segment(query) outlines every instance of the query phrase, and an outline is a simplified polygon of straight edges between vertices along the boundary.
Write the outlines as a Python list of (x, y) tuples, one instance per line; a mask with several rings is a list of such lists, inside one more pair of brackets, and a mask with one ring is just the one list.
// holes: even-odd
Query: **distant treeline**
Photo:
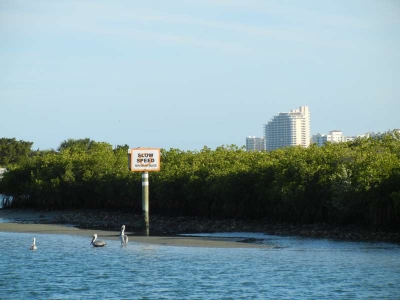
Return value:
[[(362, 138), (347, 143), (329, 143), (321, 147), (313, 145), (309, 148), (293, 147), (284, 148), (269, 152), (248, 152), (233, 145), (217, 147), (214, 151), (206, 147), (199, 151), (182, 151), (178, 149), (161, 150), (161, 172), (150, 172), (150, 214), (177, 216), (199, 216), (219, 218), (238, 218), (263, 219), (267, 222), (287, 222), (295, 224), (327, 223), (340, 224), (353, 224), (378, 228), (400, 230), (400, 137), (398, 132), (390, 131), (377, 138)], [(127, 160), (128, 145), (113, 148), (110, 144), (83, 139), (64, 141), (56, 151), (32, 151), (22, 159), (7, 160), (17, 162), (6, 165), (8, 169), (0, 183), (0, 194), (11, 196), (3, 205), (18, 208), (64, 209), (69, 208), (94, 208), (127, 209), (141, 214), (141, 174), (129, 172)]]

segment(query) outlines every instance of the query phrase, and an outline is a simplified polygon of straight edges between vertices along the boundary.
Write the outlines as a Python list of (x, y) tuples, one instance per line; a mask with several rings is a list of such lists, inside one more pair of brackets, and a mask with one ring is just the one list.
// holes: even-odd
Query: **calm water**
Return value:
[[(0, 232), (0, 299), (236, 299), (400, 299), (400, 246), (393, 244), (375, 243), (341, 242), (325, 240), (268, 236), (259, 234), (236, 234), (256, 239), (260, 243), (273, 244), (277, 248), (269, 249), (236, 249), (196, 248), (146, 245), (132, 242), (122, 248), (118, 241), (109, 241), (105, 248), (94, 248), (89, 245), (90, 237), (42, 234), (36, 234), (38, 251), (29, 251), (33, 235), (26, 233), (8, 233)], [(220, 234), (216, 236), (234, 236), (234, 234)]]

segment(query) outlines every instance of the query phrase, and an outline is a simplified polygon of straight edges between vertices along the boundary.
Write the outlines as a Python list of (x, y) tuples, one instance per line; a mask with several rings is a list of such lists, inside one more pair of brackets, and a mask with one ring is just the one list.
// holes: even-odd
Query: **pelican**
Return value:
[(37, 250), (36, 241), (35, 237), (34, 239), (33, 237), (33, 242), (31, 246), (30, 245), (30, 250)]
[(128, 236), (124, 234), (125, 229), (125, 225), (123, 225), (122, 224), (121, 229), (120, 235), (121, 245), (126, 245), (128, 242)]
[(104, 241), (100, 240), (96, 240), (97, 238), (97, 234), (95, 234), (94, 233), (93, 238), (91, 242), (91, 246), (92, 245), (95, 247), (102, 247), (106, 245), (106, 243)]

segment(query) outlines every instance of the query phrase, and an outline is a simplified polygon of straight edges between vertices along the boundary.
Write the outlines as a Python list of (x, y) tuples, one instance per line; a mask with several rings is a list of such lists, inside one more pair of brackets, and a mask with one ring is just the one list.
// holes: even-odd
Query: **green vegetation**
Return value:
[(21, 141), (16, 141), (16, 139), (0, 138), (0, 167), (18, 163), (20, 163), (27, 158), (31, 151), (31, 147), (33, 143), (29, 142)]
[[(150, 213), (155, 214), (177, 216), (201, 216), (219, 218), (241, 218), (262, 219), (268, 222), (286, 222), (296, 224), (329, 223), (338, 224), (353, 224), (388, 229), (400, 229), (400, 135), (394, 131), (386, 133), (379, 138), (365, 138), (346, 143), (329, 143), (322, 147), (312, 146), (308, 148), (294, 147), (284, 148), (269, 152), (247, 152), (235, 146), (223, 146), (213, 150), (205, 147), (200, 151), (182, 151), (178, 149), (161, 150), (161, 172), (150, 173)], [(41, 151), (31, 152), (28, 158), (10, 166), (0, 185), (0, 194), (12, 196), (14, 201), (5, 203), (12, 207), (24, 207), (54, 209), (73, 208), (93, 208), (128, 209), (141, 213), (141, 174), (128, 172), (127, 159), (128, 145), (112, 148), (111, 144), (84, 140), (65, 140), (56, 151)]]

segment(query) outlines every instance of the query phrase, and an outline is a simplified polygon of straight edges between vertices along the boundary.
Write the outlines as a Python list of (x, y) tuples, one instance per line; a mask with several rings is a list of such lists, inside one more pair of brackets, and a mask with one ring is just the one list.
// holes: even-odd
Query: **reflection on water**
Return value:
[[(238, 237), (246, 239), (256, 239), (259, 243), (273, 244), (276, 248), (260, 249), (235, 249), (178, 247), (141, 244), (131, 242), (126, 246), (121, 246), (119, 241), (107, 241), (107, 246), (103, 248), (95, 248), (90, 246), (91, 237), (60, 235), (17, 233), (0, 232), (1, 241), (0, 246), (0, 299), (217, 299), (398, 299), (400, 288), (400, 246), (392, 244), (376, 243), (341, 242), (325, 240), (271, 236), (256, 234), (231, 233), (227, 234), (213, 234), (212, 237)], [(28, 250), (34, 236), (37, 240), (38, 251)]]

